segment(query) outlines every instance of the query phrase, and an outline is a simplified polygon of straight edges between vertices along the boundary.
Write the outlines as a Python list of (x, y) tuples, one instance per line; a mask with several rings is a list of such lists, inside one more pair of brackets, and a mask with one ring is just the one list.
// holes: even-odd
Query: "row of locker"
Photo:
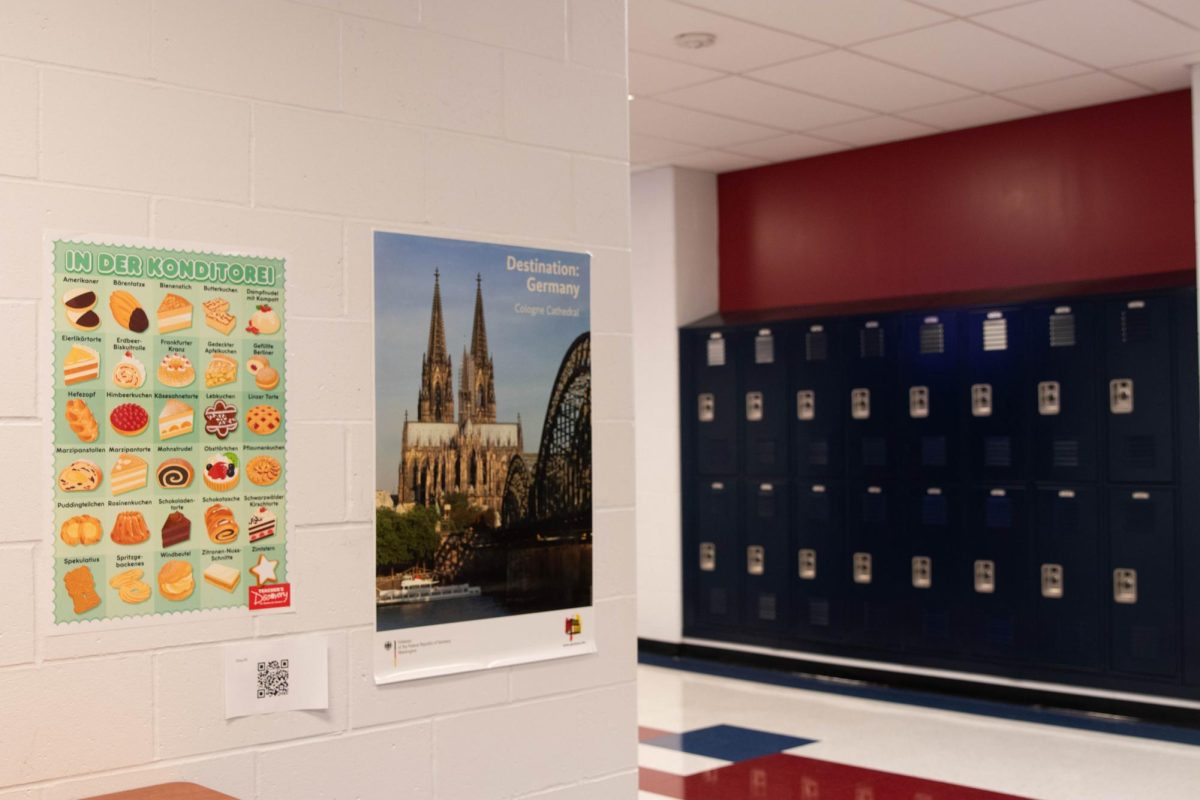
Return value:
[(966, 478), (982, 481), (1107, 481), (1160, 484), (1174, 480), (1174, 399), (1172, 349), (1180, 325), (1194, 329), (1194, 293), (1183, 293), (1039, 304), (1028, 307), (896, 314), (847, 320), (827, 319), (704, 332), (683, 339), (683, 353), (691, 380), (684, 411), (694, 430), (694, 465), (698, 475), (789, 473), (798, 477), (862, 477), (879, 480), (915, 471), (941, 483)]
[(864, 647), (932, 655), (954, 653), (985, 660), (1029, 661), (1082, 671), (1108, 671), (1168, 679), (1180, 678), (1180, 620), (1176, 611), (1175, 492), (1161, 487), (1110, 489), (1104, 499), (1094, 486), (942, 487), (799, 482), (792, 491), (786, 480), (730, 480), (705, 480), (696, 487), (695, 535), (688, 556), (696, 571), (688, 616), (704, 628), (756, 632), (771, 639), (789, 636), (800, 642), (847, 643)]

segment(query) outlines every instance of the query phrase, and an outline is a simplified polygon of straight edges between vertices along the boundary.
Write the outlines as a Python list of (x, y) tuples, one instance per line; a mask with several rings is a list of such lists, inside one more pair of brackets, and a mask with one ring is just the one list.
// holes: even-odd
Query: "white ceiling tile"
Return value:
[(948, 19), (944, 14), (901, 0), (803, 0), (743, 0), (735, 4), (725, 0), (687, 0), (690, 4), (705, 7), (720, 13), (727, 13), (759, 24), (835, 45), (844, 45), (889, 35), (933, 24)]
[(968, 16), (1028, 2), (1032, 0), (918, 0), (923, 5), (933, 7), (957, 16)]
[[(828, 47), (795, 36), (666, 0), (631, 0), (629, 8), (629, 46), (631, 50), (662, 56), (713, 69), (737, 72), (823, 51)], [(674, 36), (687, 32), (708, 32), (716, 35), (716, 43), (710, 47), (691, 50), (679, 47), (674, 42)]]
[(702, 112), (645, 99), (639, 98), (630, 103), (630, 128), (632, 132), (700, 146), (718, 148), (733, 144), (761, 139), (778, 134), (777, 130), (742, 121), (716, 116)]
[(698, 154), (687, 156), (674, 160), (673, 165), (719, 173), (749, 168), (766, 164), (766, 159), (752, 158), (728, 152), (713, 150), (707, 150)]
[(1103, 68), (1113, 67), (1162, 58), (1200, 49), (1200, 31), (1181, 24), (1131, 0), (1040, 0), (1036, 2), (974, 17), (975, 22), (1072, 58)]
[(1039, 114), (1037, 110), (990, 95), (979, 95), (974, 97), (943, 104), (905, 111), (902, 116), (909, 119), (946, 130), (952, 130), (979, 126)]
[(670, 161), (674, 159), (699, 152), (701, 148), (638, 134), (630, 134), (630, 154), (631, 162), (638, 164), (658, 163)]
[(1168, 15), (1199, 29), (1200, 27), (1200, 3), (1195, 0), (1139, 0), (1142, 4), (1155, 8)]
[(1089, 71), (1084, 66), (964, 21), (956, 21), (856, 46), (855, 50), (889, 62), (958, 83), (987, 91), (997, 90), (1055, 79)]
[(789, 134), (784, 136), (733, 146), (727, 149), (739, 154), (766, 159), (771, 162), (786, 161), (810, 157), (847, 149), (847, 145), (819, 139), (801, 134)]
[(636, 96), (649, 96), (660, 92), (695, 84), (721, 77), (725, 73), (642, 53), (630, 52), (628, 68), (629, 72), (629, 91)]
[(671, 103), (730, 116), (770, 126), (795, 131), (869, 116), (871, 112), (739, 77), (730, 77), (716, 81), (663, 94), (660, 98)]
[(864, 146), (939, 133), (938, 129), (925, 125), (889, 116), (879, 116), (822, 128), (812, 131), (816, 135), (858, 146)]
[(894, 111), (957, 99), (974, 94), (973, 90), (951, 84), (844, 50), (838, 50), (746, 73), (751, 77), (790, 88), (884, 112)]
[(1200, 51), (1191, 54), (1114, 69), (1114, 73), (1159, 91), (1167, 91), (1186, 88), (1191, 85), (1191, 65), (1200, 63)]
[(1047, 111), (1056, 111), (1116, 101), (1147, 94), (1148, 90), (1127, 81), (1102, 72), (1095, 72), (1089, 74), (1022, 88), (1001, 92), (1001, 96)]

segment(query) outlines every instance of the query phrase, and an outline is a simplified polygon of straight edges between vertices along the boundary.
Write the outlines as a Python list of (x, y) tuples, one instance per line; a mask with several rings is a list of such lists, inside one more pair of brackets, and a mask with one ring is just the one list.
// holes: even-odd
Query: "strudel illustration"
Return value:
[[(72, 632), (82, 623), (238, 608), (252, 612), (290, 607), (287, 550), (287, 321), (283, 259), (231, 253), (158, 248), (91, 240), (52, 240), (53, 288), (47, 315), (52, 321), (53, 474), (48, 474), (55, 518), (44, 534), (52, 545), (55, 632)], [(270, 580), (262, 578), (263, 564), (274, 565)]]

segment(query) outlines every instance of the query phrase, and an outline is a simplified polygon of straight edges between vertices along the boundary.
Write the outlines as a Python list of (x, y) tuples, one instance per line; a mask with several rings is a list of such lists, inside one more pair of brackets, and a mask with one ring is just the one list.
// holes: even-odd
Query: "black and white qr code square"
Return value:
[(289, 660), (284, 658), (279, 660), (261, 661), (257, 663), (257, 699), (286, 696), (289, 688)]

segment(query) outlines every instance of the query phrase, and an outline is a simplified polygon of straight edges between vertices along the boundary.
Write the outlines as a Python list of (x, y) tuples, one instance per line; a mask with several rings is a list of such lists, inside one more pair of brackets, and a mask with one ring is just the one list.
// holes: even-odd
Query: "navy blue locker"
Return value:
[(899, 349), (899, 315), (855, 320), (847, 324), (845, 397), (843, 407), (847, 426), (846, 451), (848, 477), (876, 481), (892, 476), (900, 461), (897, 423), (901, 409), (898, 398), (896, 369)]
[(746, 475), (763, 476), (785, 474), (788, 470), (788, 437), (790, 404), (786, 401), (787, 383), (787, 352), (783, 326), (758, 328), (738, 334), (736, 351), (740, 365), (744, 469)]
[(1031, 443), (1034, 473), (1036, 480), (1051, 482), (1095, 480), (1098, 476), (1097, 465), (1100, 459), (1098, 428), (1098, 399), (1094, 390), (1098, 358), (1102, 345), (1093, 305), (1084, 301), (1033, 306), (1027, 314), (1028, 379), (1024, 391), (1024, 402), (1032, 423)]
[(687, 354), (692, 382), (693, 396), (685, 399), (684, 408), (689, 415), (690, 423), (685, 429), (694, 431), (694, 445), (695, 471), (701, 475), (728, 475), (738, 472), (738, 423), (742, 411), (738, 400), (735, 357), (729, 340), (723, 331), (697, 331), (691, 338)]
[(744, 552), (739, 538), (738, 487), (734, 480), (701, 479), (693, 482), (694, 512), (686, 531), (685, 570), (689, 580), (687, 604), (690, 622), (700, 626), (736, 629), (740, 622), (744, 563)]
[(954, 575), (958, 564), (957, 541), (961, 528), (961, 496), (955, 486), (927, 486), (913, 485), (905, 491), (904, 521), (899, 548), (899, 566), (908, 570), (907, 580), (902, 579), (897, 598), (903, 614), (902, 625), (906, 646), (919, 652), (942, 653), (954, 651), (959, 645), (955, 634), (953, 614), (956, 599)]
[(966, 638), (971, 655), (990, 660), (1008, 660), (1018, 657), (1021, 632), (1018, 627), (1022, 605), (1031, 582), (1026, 573), (1028, 546), (1028, 513), (1025, 489), (1012, 487), (974, 487), (968, 497), (959, 572), (955, 577), (960, 596), (965, 596), (962, 610), (965, 614)]
[(795, 332), (797, 339), (791, 346), (791, 391), (794, 402), (794, 435), (793, 460), (796, 474), (803, 477), (842, 476), (844, 467), (843, 451), (845, 434), (846, 404), (843, 380), (843, 362), (839, 355), (845, 351), (842, 328), (838, 323), (827, 321), (805, 321)]
[[(746, 629), (766, 635), (784, 632), (788, 623), (788, 590), (790, 581), (789, 512), (790, 499), (786, 481), (770, 479), (746, 479), (744, 488), (743, 524), (742, 531), (743, 548), (742, 553), (744, 573), (743, 622)], [(773, 644), (773, 639), (765, 638), (764, 643)]]
[(847, 544), (848, 558), (843, 570), (846, 602), (848, 635), (856, 644), (876, 648), (891, 648), (899, 639), (900, 610), (897, 605), (897, 596), (908, 573), (907, 565), (899, 563), (902, 556), (897, 543), (897, 531), (902, 519), (902, 496), (888, 485), (857, 483), (849, 484), (847, 510)]
[[(1193, 534), (1200, 526), (1200, 447), (1195, 446), (1200, 440), (1200, 379), (1197, 373), (1198, 356), (1197, 329), (1197, 299), (1195, 290), (1191, 288), (1174, 292), (1175, 356), (1177, 401), (1176, 412), (1177, 432), (1176, 441), (1183, 443), (1178, 449), (1179, 461), (1177, 470), (1179, 513), (1176, 526), (1179, 531), (1190, 532), (1180, 538), (1180, 575), (1190, 576), (1200, 574), (1200, 537)], [(1200, 686), (1200, 580), (1184, 580), (1182, 584), (1184, 632), (1183, 660), (1185, 667), (1184, 682), (1191, 686)]]
[(958, 314), (954, 312), (939, 312), (935, 314), (907, 314), (901, 320), (900, 393), (898, 399), (903, 432), (902, 461), (906, 475), (920, 476), (920, 480), (941, 483), (959, 479), (960, 470), (958, 453), (961, 404), (958, 400), (959, 338)]
[(1102, 391), (1107, 414), (1109, 481), (1131, 483), (1171, 481), (1173, 475), (1172, 412), (1171, 302), (1167, 295), (1112, 299), (1103, 307), (1107, 360)]
[(1117, 672), (1176, 679), (1180, 672), (1179, 656), (1180, 640), (1173, 490), (1154, 487), (1112, 487), (1109, 491), (1110, 603), (1112, 667)]
[(1041, 487), (1036, 490), (1033, 545), (1028, 577), (1035, 583), (1030, 606), (1034, 657), (1039, 664), (1093, 671), (1102, 668), (1102, 633), (1104, 629), (1104, 592), (1106, 581), (1101, 565), (1099, 499), (1095, 487), (1076, 486), (1072, 487)]
[(1023, 345), (1022, 312), (1011, 308), (968, 312), (965, 316), (964, 382), (960, 389), (960, 400), (965, 414), (970, 473), (975, 480), (986, 482), (1020, 480), (1026, 478), (1022, 363)]
[(844, 489), (839, 482), (800, 482), (796, 489), (796, 516), (793, 528), (793, 570), (792, 574), (794, 621), (794, 632), (801, 641), (838, 641), (844, 636), (845, 614), (841, 599), (847, 555), (844, 536)]

